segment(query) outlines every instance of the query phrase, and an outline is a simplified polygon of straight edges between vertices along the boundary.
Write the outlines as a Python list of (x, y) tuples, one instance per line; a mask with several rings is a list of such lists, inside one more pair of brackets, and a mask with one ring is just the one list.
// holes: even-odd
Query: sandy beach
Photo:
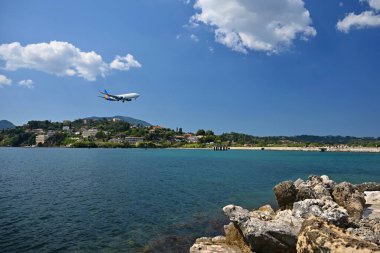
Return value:
[(327, 152), (365, 152), (376, 153), (380, 153), (380, 148), (378, 147), (325, 147), (230, 147), (231, 150), (260, 150), (283, 151), (315, 151), (319, 152), (323, 150)]

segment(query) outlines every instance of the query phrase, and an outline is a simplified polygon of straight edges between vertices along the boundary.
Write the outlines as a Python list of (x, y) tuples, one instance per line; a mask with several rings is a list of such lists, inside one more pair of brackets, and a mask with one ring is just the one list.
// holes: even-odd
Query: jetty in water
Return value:
[(226, 151), (230, 149), (230, 147), (226, 146), (214, 146), (213, 149), (215, 151)]

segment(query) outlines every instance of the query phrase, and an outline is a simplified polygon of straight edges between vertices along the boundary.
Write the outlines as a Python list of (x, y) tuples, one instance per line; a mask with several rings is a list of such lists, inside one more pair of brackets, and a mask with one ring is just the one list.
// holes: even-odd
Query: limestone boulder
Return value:
[(302, 184), (303, 182), (304, 184), (304, 180), (303, 180), (300, 178), (299, 178), (293, 183), (297, 189), (298, 187), (298, 186)]
[(380, 191), (380, 183), (374, 182), (364, 182), (366, 183), (357, 184), (356, 187), (358, 190), (358, 191), (362, 192), (369, 191)]
[(353, 220), (357, 220), (361, 219), (365, 206), (364, 194), (360, 192), (357, 191), (352, 194), (350, 199), (346, 202), (345, 208), (346, 208), (349, 214)]
[(244, 240), (252, 250), (258, 253), (263, 252), (283, 253), (287, 252), (291, 253), (296, 251), (297, 236), (303, 220), (295, 218), (290, 210), (279, 211), (273, 219), (268, 220), (258, 217), (256, 211), (250, 212), (238, 206), (230, 205), (223, 208), (224, 212), (239, 230), (243, 236)]
[(302, 182), (295, 185), (297, 192), (297, 201), (299, 201), (307, 199), (318, 199), (323, 197), (328, 198), (330, 198), (332, 190), (335, 184), (335, 182), (331, 180), (326, 176), (322, 176), (320, 177), (314, 175), (310, 176), (306, 182)]
[(317, 199), (326, 198), (330, 198), (331, 200), (331, 197), (329, 189), (328, 189), (322, 184), (318, 184), (316, 185), (312, 188), (314, 192), (315, 198)]
[(273, 219), (276, 214), (272, 207), (269, 205), (265, 205), (256, 210), (253, 210), (249, 213), (250, 217), (254, 217), (259, 219), (261, 220), (268, 221)]
[(363, 218), (374, 219), (380, 219), (380, 191), (367, 191), (365, 192), (364, 193), (365, 203), (365, 207), (363, 211)]
[(322, 175), (320, 178), (322, 179), (322, 183), (328, 190), (329, 188), (330, 193), (332, 192), (336, 184), (333, 180), (332, 180), (326, 175)]
[(244, 239), (241, 233), (235, 226), (232, 222), (224, 226), (225, 236), (207, 237), (198, 238), (190, 249), (190, 253), (214, 253), (212, 252), (221, 253), (253, 253), (248, 245), (244, 241)]
[(223, 208), (223, 211), (228, 218), (232, 221), (239, 224), (240, 223), (244, 222), (249, 219), (251, 215), (249, 211), (239, 206), (233, 205), (228, 205)]
[(380, 248), (375, 244), (362, 239), (349, 233), (343, 229), (336, 226), (319, 217), (310, 217), (309, 219), (304, 221), (298, 239), (296, 248), (298, 253), (320, 253), (324, 252), (335, 253), (369, 253), (380, 252)]
[(244, 253), (240, 248), (234, 245), (230, 245), (226, 243), (226, 238), (222, 236), (218, 236), (213, 238), (208, 237), (204, 237), (198, 238), (191, 248), (190, 249), (190, 253)]
[(365, 210), (364, 208), (362, 219), (356, 221), (353, 227), (348, 229), (347, 230), (351, 233), (361, 238), (375, 243), (380, 245), (380, 191), (364, 191), (365, 199)]
[(357, 190), (356, 186), (355, 186), (350, 183), (346, 182), (343, 182), (336, 185), (332, 193), (333, 200), (338, 204), (343, 207), (346, 208), (349, 214), (353, 220), (359, 220), (362, 216), (362, 215), (364, 208), (365, 203), (364, 194), (361, 192)]
[(310, 175), (308, 178), (307, 182), (310, 186), (314, 187), (314, 186), (322, 183), (323, 181), (324, 180), (320, 177), (316, 175)]
[(348, 232), (353, 235), (357, 236), (362, 239), (368, 241), (375, 243), (380, 246), (380, 218), (369, 219), (365, 218), (367, 219), (362, 219), (355, 224), (355, 227), (351, 227), (347, 229), (347, 233)]
[(324, 175), (320, 176), (320, 177), (323, 184), (327, 184), (331, 182), (333, 180), (329, 180), (331, 179), (326, 175)]
[(267, 205), (261, 206), (257, 211), (263, 212), (269, 215), (275, 215), (275, 211), (273, 209), (268, 203)]
[(292, 213), (295, 218), (302, 219), (307, 219), (312, 216), (320, 217), (324, 219), (330, 223), (334, 224), (340, 227), (346, 227), (349, 222), (349, 216), (346, 209), (345, 209), (329, 199), (305, 199), (307, 200), (299, 201), (294, 203)]
[(297, 191), (292, 181), (288, 180), (290, 181), (285, 181), (278, 184), (273, 188), (279, 207), (282, 210), (288, 209), (292, 209), (293, 205), (297, 198)]
[(297, 196), (296, 201), (299, 201), (307, 199), (315, 199), (317, 198), (315, 193), (313, 189), (308, 185), (306, 183), (302, 183), (296, 188), (297, 190)]
[(224, 230), (225, 234), (226, 242), (228, 245), (233, 245), (239, 247), (240, 250), (245, 253), (250, 253), (252, 252), (250, 248), (245, 242), (242, 234), (240, 230), (233, 224), (235, 223), (230, 222), (229, 224), (224, 226)]

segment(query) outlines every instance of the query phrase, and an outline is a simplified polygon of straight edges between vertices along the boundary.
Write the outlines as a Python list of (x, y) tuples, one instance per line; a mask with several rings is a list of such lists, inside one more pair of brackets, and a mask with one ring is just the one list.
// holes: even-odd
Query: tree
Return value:
[(138, 142), (136, 146), (138, 148), (155, 148), (157, 147), (155, 143), (151, 142)]
[(98, 131), (95, 136), (97, 139), (105, 139), (107, 137), (105, 133), (102, 131)]
[(206, 134), (205, 130), (201, 129), (199, 129), (196, 133), (197, 137), (199, 135), (204, 135), (202, 136), (206, 135)]
[(215, 133), (211, 130), (207, 130), (205, 133), (206, 136), (213, 136), (214, 134)]
[(66, 135), (62, 133), (56, 133), (50, 137), (46, 140), (46, 145), (49, 146), (60, 146), (62, 144), (66, 137)]
[(77, 148), (96, 148), (98, 147), (97, 144), (91, 141), (82, 141), (80, 142), (75, 142), (72, 146), (72, 147)]

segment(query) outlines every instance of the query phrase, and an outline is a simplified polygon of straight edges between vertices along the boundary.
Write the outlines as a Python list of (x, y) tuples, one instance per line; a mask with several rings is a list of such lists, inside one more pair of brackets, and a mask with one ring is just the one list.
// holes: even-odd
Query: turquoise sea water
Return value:
[(226, 221), (221, 210), (223, 206), (233, 203), (251, 209), (267, 203), (275, 204), (272, 188), (278, 182), (289, 179), (305, 178), (310, 174), (326, 174), (336, 181), (349, 181), (355, 183), (366, 181), (380, 181), (380, 154), (296, 152), (274, 151), (232, 151), (218, 152), (206, 150), (156, 150), (124, 149), (100, 149), (0, 148), (0, 252), (182, 252), (186, 251), (196, 237), (220, 234), (221, 227)]

